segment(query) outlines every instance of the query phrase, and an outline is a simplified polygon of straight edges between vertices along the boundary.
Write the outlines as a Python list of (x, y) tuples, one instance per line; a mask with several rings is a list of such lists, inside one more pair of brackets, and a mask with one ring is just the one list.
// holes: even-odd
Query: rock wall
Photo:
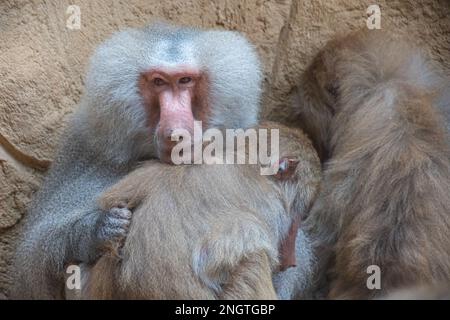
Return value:
[[(64, 119), (75, 107), (83, 91), (83, 84), (87, 62), (96, 45), (115, 31), (128, 27), (141, 26), (153, 21), (164, 20), (180, 24), (212, 28), (222, 28), (241, 31), (256, 45), (264, 64), (265, 86), (263, 117), (288, 121), (290, 113), (287, 98), (295, 84), (299, 74), (317, 50), (336, 33), (343, 33), (366, 26), (368, 5), (377, 4), (381, 7), (381, 27), (409, 37), (424, 48), (440, 68), (450, 76), (450, 4), (447, 0), (401, 1), (326, 0), (220, 1), (198, 0), (117, 0), (70, 0), (3, 0), (0, 5), (0, 298), (6, 297), (6, 290), (11, 281), (6, 272), (17, 235), (17, 225), (26, 212), (30, 197), (37, 189), (52, 158), (56, 141), (65, 123)], [(72, 30), (66, 25), (71, 13), (66, 10), (71, 5), (78, 5), (81, 13), (81, 28)]]

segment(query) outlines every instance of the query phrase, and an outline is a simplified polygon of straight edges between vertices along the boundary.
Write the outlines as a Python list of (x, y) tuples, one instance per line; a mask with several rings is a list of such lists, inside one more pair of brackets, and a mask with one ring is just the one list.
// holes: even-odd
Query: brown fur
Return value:
[[(450, 281), (450, 149), (442, 117), (435, 104), (440, 94), (440, 79), (430, 72), (426, 61), (417, 50), (383, 32), (366, 30), (330, 42), (316, 57), (303, 76), (298, 94), (299, 123), (313, 141), (324, 164), (324, 181), (322, 191), (306, 222), (307, 227), (316, 241), (317, 253), (322, 259), (318, 275), (322, 277), (321, 284), (331, 282), (329, 296), (333, 298), (368, 298), (388, 293), (397, 288)], [(381, 267), (381, 290), (370, 290), (366, 288), (367, 268), (370, 264)], [(322, 278), (330, 267), (329, 280)]]
[(99, 200), (101, 208), (105, 210), (124, 204), (133, 209), (133, 217), (128, 236), (121, 251), (121, 260), (112, 249), (111, 254), (102, 257), (90, 271), (82, 293), (82, 298), (97, 299), (275, 299), (276, 295), (272, 282), (272, 272), (278, 268), (278, 247), (286, 234), (293, 216), (306, 214), (316, 194), (320, 177), (320, 164), (311, 144), (299, 130), (290, 129), (271, 123), (265, 123), (262, 128), (280, 127), (280, 156), (290, 156), (299, 160), (293, 179), (280, 180), (273, 176), (260, 176), (259, 165), (194, 165), (172, 166), (153, 161), (148, 161), (111, 188)]
[(402, 289), (395, 291), (388, 295), (381, 299), (388, 300), (450, 300), (450, 290), (448, 286), (442, 286), (430, 287), (423, 286), (425, 287), (418, 287)]

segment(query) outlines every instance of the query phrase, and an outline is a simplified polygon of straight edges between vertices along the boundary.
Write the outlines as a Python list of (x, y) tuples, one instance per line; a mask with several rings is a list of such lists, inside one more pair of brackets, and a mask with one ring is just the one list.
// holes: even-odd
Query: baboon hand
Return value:
[(108, 251), (120, 256), (119, 250), (123, 245), (127, 236), (132, 216), (131, 210), (125, 207), (113, 207), (101, 215), (98, 222), (96, 233), (98, 243), (97, 247), (106, 252)]

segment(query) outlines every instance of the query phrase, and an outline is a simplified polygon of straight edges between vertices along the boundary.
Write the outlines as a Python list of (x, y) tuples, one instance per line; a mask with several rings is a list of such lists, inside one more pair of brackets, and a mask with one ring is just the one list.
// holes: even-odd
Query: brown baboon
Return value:
[[(429, 64), (420, 52), (407, 43), (381, 31), (366, 30), (329, 42), (317, 56), (302, 77), (297, 96), (298, 121), (312, 140), (322, 160), (324, 169), (323, 188), (304, 225), (313, 236), (321, 266), (318, 276), (322, 278), (321, 284), (329, 284), (329, 298), (368, 298), (386, 294), (397, 288), (450, 282), (450, 180), (449, 141), (438, 105), (448, 108), (448, 102), (442, 101), (442, 79), (433, 73)], [(378, 265), (381, 271), (381, 290), (369, 290), (366, 283), (369, 276), (366, 269), (371, 265)], [(327, 280), (324, 270), (330, 270)]]
[[(110, 243), (110, 251), (98, 261), (88, 273), (81, 294), (82, 298), (101, 299), (275, 299), (276, 295), (272, 281), (272, 272), (279, 270), (279, 256), (278, 249), (288, 233), (293, 219), (306, 214), (316, 194), (321, 174), (319, 160), (311, 144), (299, 130), (290, 129), (273, 123), (263, 124), (259, 128), (280, 128), (279, 151), (280, 158), (289, 161), (281, 166), (276, 176), (261, 176), (259, 165), (240, 164), (171, 166), (154, 161), (148, 161), (109, 189), (99, 199), (100, 206), (106, 212), (115, 207), (126, 207), (134, 211), (127, 238), (118, 238)], [(299, 263), (308, 268), (311, 262), (307, 253), (301, 256)], [(123, 248), (116, 249), (123, 243)]]

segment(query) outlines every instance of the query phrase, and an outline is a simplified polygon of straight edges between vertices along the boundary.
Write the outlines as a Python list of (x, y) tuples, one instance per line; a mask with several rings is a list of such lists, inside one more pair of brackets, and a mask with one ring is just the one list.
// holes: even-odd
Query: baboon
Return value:
[[(442, 99), (442, 79), (419, 50), (398, 38), (378, 30), (365, 30), (331, 41), (318, 54), (301, 78), (295, 101), (299, 124), (311, 138), (323, 162), (324, 173), (321, 191), (303, 227), (312, 236), (319, 262), (320, 291), (332, 298), (371, 298), (386, 294), (398, 288), (450, 282), (450, 180), (449, 141), (445, 127), (445, 121), (437, 104), (447, 109), (449, 104)], [(369, 290), (366, 283), (369, 276), (366, 269), (371, 265), (379, 266), (381, 271), (381, 290)]]
[(24, 298), (59, 299), (64, 297), (64, 283), (65, 267), (72, 263), (93, 263), (102, 253), (103, 244), (125, 233), (132, 213), (119, 208), (112, 208), (108, 214), (99, 214), (95, 199), (108, 187), (133, 170), (138, 161), (154, 158), (169, 162), (168, 154), (172, 144), (167, 138), (172, 130), (182, 128), (191, 132), (194, 120), (202, 121), (203, 129), (215, 127), (232, 128), (247, 128), (258, 123), (261, 75), (259, 59), (252, 45), (242, 36), (235, 32), (176, 27), (163, 24), (159, 24), (139, 29), (131, 29), (119, 32), (98, 47), (90, 62), (85, 91), (79, 107), (70, 120), (50, 170), (39, 192), (30, 206), (22, 232), (23, 236), (19, 244), (11, 271), (15, 283), (9, 292), (12, 298)]
[[(243, 164), (192, 165), (172, 166), (154, 161), (147, 161), (101, 195), (99, 203), (104, 213), (119, 207), (132, 209), (133, 217), (127, 237), (113, 239), (108, 245), (108, 252), (90, 269), (85, 269), (85, 280), (80, 297), (84, 299), (273, 299), (277, 298), (272, 281), (272, 273), (278, 271), (281, 258), (278, 249), (286, 238), (292, 221), (302, 217), (307, 213), (318, 190), (321, 175), (320, 162), (311, 144), (300, 130), (290, 129), (275, 123), (260, 124), (259, 129), (279, 129), (279, 172), (274, 176), (261, 175), (259, 165)], [(309, 252), (305, 252), (305, 238), (301, 233), (298, 242), (300, 277), (292, 280), (293, 291), (290, 295), (300, 294), (307, 284), (312, 262)], [(291, 243), (292, 255), (295, 246)]]

